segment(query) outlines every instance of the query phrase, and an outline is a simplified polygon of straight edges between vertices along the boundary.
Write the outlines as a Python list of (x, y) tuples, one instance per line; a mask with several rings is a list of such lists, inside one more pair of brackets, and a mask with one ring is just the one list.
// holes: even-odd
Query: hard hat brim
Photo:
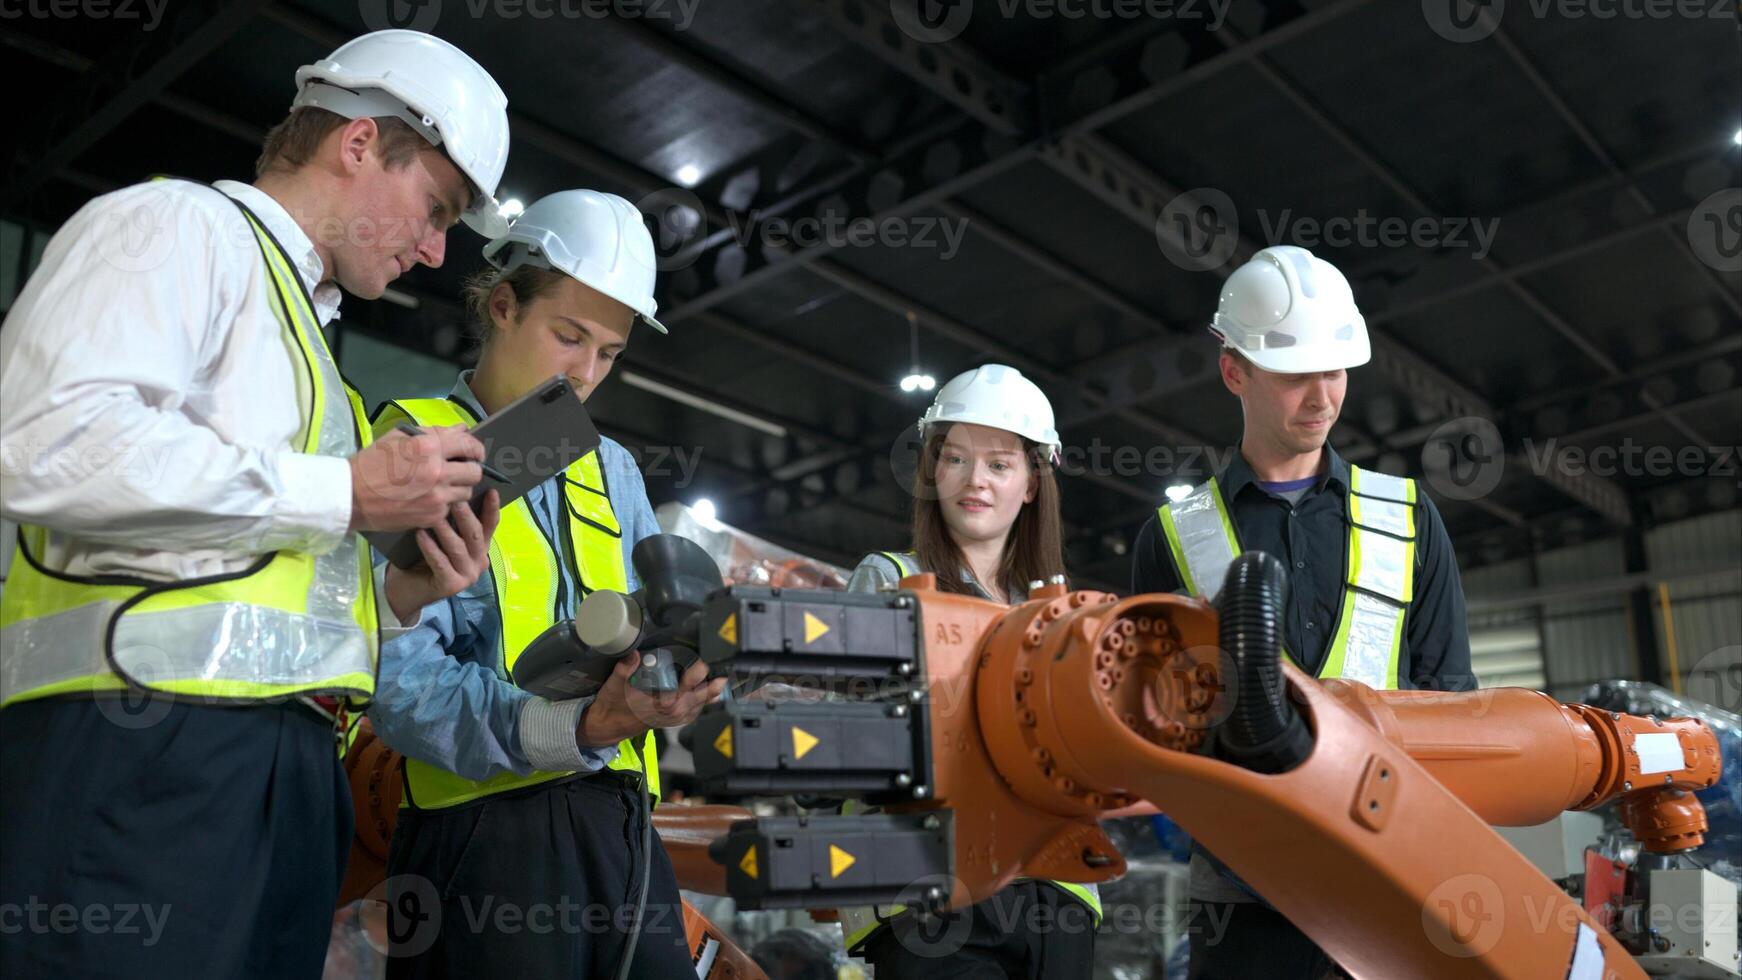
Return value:
[(510, 223), (500, 212), (499, 203), (493, 195), (481, 194), (472, 207), (462, 214), (462, 221), (484, 238), (492, 240), (506, 235), (510, 227)]
[(1274, 348), (1256, 351), (1240, 350), (1241, 354), (1258, 367), (1268, 372), (1282, 374), (1302, 374), (1351, 369), (1368, 363), (1372, 357), (1368, 338), (1362, 333), (1348, 342), (1329, 348), (1323, 345), (1296, 349)]

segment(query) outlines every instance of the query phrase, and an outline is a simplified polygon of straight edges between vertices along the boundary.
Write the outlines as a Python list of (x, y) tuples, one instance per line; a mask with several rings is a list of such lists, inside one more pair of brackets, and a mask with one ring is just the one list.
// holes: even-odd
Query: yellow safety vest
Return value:
[[(572, 613), (555, 607), (565, 550), (561, 543), (548, 540), (523, 497), (504, 507), (490, 546), (490, 568), (501, 629), (500, 663), (508, 678), (518, 657), (543, 631)], [(583, 594), (600, 589), (627, 591), (627, 577), (621, 547), (622, 532), (609, 499), (596, 449), (571, 465), (561, 478), (569, 517), (564, 528), (575, 563), (574, 576)], [(477, 782), (407, 757), (404, 772), (408, 798), (401, 804), (432, 809), (457, 805), (490, 795), (570, 777), (572, 772), (535, 772), (523, 776), (509, 771)], [(464, 404), (450, 399), (407, 399), (383, 403), (374, 420), (375, 432), (381, 434), (408, 420), (425, 427), (477, 424), (478, 420)], [(650, 731), (640, 739), (624, 739), (608, 768), (644, 774), (650, 795), (658, 797), (660, 787), (654, 734)]]
[[(324, 556), (290, 551), (270, 552), (236, 573), (163, 583), (131, 576), (76, 577), (52, 571), (40, 563), (52, 530), (25, 524), (19, 528), (12, 574), (0, 599), (0, 706), (46, 697), (141, 688), (203, 701), (262, 703), (308, 694), (366, 698), (374, 693), (379, 645), (379, 626), (368, 545), (354, 533)], [(282, 248), (248, 208), (233, 201), (246, 217), (266, 266), (275, 297), (277, 319), (308, 380), (301, 430), (289, 447), (301, 453), (348, 458), (371, 441), (361, 396), (340, 377), (304, 286)]]
[[(1351, 466), (1351, 487), (1347, 499), (1347, 571), (1336, 631), (1318, 677), (1351, 679), (1381, 690), (1398, 689), (1406, 612), (1414, 596), (1416, 482)], [(1158, 507), (1158, 519), (1187, 592), (1196, 597), (1214, 599), (1229, 565), (1241, 551), (1238, 536), (1214, 476), (1181, 499)]]
[[(838, 909), (848, 952), (856, 954), (862, 951), (863, 944), (881, 927), (906, 910), (906, 905), (897, 904)], [(1096, 885), (1052, 880), (1047, 882), (1071, 895), (1090, 909), (1098, 926), (1103, 914), (1103, 909)], [(903, 578), (920, 573), (917, 558), (913, 553), (879, 552), (893, 563)], [(874, 812), (855, 800), (843, 801), (841, 809), (842, 814)], [(1018, 881), (1031, 879), (1018, 877)]]

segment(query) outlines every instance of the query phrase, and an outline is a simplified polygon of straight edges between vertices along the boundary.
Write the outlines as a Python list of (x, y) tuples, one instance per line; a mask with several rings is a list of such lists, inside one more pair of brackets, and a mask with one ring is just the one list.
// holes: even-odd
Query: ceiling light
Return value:
[(690, 508), (693, 516), (705, 526), (712, 527), (718, 523), (716, 506), (710, 499), (702, 498), (693, 503)]

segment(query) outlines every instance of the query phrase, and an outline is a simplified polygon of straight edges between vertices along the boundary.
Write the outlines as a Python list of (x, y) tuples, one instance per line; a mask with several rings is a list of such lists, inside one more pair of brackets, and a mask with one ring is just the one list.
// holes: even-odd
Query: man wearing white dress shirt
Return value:
[[(350, 802), (335, 738), (338, 703), (363, 704), (374, 691), (381, 632), (477, 578), (495, 520), (494, 495), (478, 515), (466, 503), (481, 475), (482, 446), (461, 427), (371, 441), (360, 398), (341, 378), (320, 330), (335, 316), (342, 291), (371, 299), (415, 265), (440, 266), (448, 228), (462, 219), (488, 237), (504, 231), (494, 196), (507, 156), (506, 98), (485, 70), (456, 47), (424, 33), (385, 30), (356, 39), (299, 72), (291, 115), (267, 136), (255, 183), (152, 180), (92, 200), (58, 231), (0, 329), (0, 511), (19, 527), (0, 607), (0, 973), (10, 976), (318, 977), (351, 834)], [(417, 529), (425, 565), (376, 573), (359, 531)]]

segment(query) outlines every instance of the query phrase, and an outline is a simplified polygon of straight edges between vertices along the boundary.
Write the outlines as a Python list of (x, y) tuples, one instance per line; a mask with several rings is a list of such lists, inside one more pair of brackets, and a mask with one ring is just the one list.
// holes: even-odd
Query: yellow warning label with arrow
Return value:
[(831, 844), (829, 848), (831, 871), (831, 878), (838, 877), (846, 870), (855, 863), (855, 857), (838, 846)]
[(736, 614), (735, 612), (729, 615), (718, 631), (718, 635), (729, 644), (736, 645), (738, 641)]
[(747, 850), (739, 865), (740, 869), (747, 875), (753, 879), (758, 878), (758, 869), (755, 845)]
[(722, 756), (728, 759), (733, 757), (732, 727), (723, 728), (712, 744), (716, 751)]
[(805, 644), (811, 644), (830, 631), (830, 627), (820, 619), (812, 613), (807, 611), (804, 616)]
[(818, 744), (819, 739), (796, 725), (792, 729), (792, 737), (795, 759), (801, 759)]

